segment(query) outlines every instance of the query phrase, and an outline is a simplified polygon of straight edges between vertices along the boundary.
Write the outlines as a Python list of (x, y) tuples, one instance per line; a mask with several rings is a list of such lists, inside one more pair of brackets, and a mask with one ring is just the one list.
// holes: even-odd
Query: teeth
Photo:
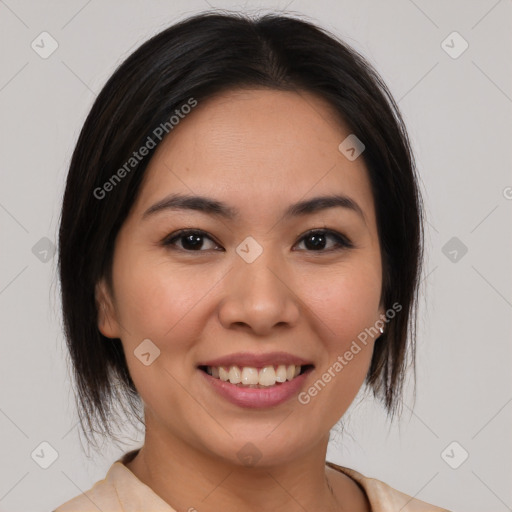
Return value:
[(258, 386), (273, 386), (277, 383), (281, 383), (291, 380), (300, 374), (301, 366), (289, 365), (266, 366), (260, 370), (253, 367), (240, 367), (233, 365), (228, 368), (222, 367), (212, 367), (208, 366), (206, 370), (209, 375), (224, 381), (228, 381), (233, 384), (238, 384), (253, 387)]
[(234, 384), (239, 383), (242, 381), (243, 377), (243, 372), (242, 374), (237, 366), (231, 366), (228, 373), (228, 378), (230, 382)]
[[(259, 383), (259, 379), (258, 370), (254, 368), (248, 367), (243, 367), (242, 372), (241, 378), (241, 382), (246, 385), (255, 385)], [(236, 368), (238, 367), (231, 367), (231, 369)], [(231, 379), (230, 378), (230, 382), (235, 383), (231, 381)]]
[(256, 374), (258, 377), (258, 383), (263, 386), (271, 386), (275, 384), (277, 380), (276, 377), (276, 372), (273, 366), (267, 366), (260, 370), (258, 375), (257, 371)]
[(281, 383), (286, 381), (287, 379), (287, 367), (284, 365), (278, 365), (276, 373), (275, 371), (276, 377), (276, 381)]

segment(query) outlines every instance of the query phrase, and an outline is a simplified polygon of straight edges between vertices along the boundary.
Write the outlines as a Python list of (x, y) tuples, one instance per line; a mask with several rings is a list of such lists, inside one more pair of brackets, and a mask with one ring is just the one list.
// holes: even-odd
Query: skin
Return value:
[[(382, 265), (373, 198), (367, 170), (362, 157), (350, 162), (337, 147), (351, 133), (323, 100), (307, 93), (257, 89), (227, 92), (200, 103), (159, 146), (150, 163), (138, 197), (116, 240), (113, 264), (113, 289), (111, 294), (102, 280), (96, 288), (101, 307), (97, 326), (106, 337), (122, 339), (130, 373), (144, 403), (146, 426), (145, 445), (127, 468), (178, 511), (194, 507), (201, 512), (248, 510), (327, 511), (370, 511), (365, 494), (351, 478), (325, 466), (329, 431), (352, 403), (367, 374), (374, 346), (373, 338), (306, 406), (294, 398), (274, 408), (250, 410), (231, 404), (206, 385), (197, 367), (200, 362), (240, 351), (260, 353), (282, 350), (314, 362), (315, 368), (302, 389), (306, 390), (347, 350), (360, 332), (376, 323), (384, 312), (381, 302)], [(205, 195), (224, 202), (240, 210), (240, 219), (232, 221), (193, 211), (166, 211), (142, 220), (145, 209), (174, 192)], [(285, 207), (297, 201), (332, 193), (346, 194), (360, 205), (365, 218), (351, 210), (338, 207), (287, 220), (281, 219)], [(337, 241), (329, 236), (317, 251), (305, 232), (326, 227), (347, 236), (355, 247), (334, 249)], [(199, 249), (191, 249), (183, 237), (171, 247), (162, 245), (162, 240), (182, 228), (200, 229), (208, 233)], [(236, 247), (249, 235), (263, 247), (263, 253), (250, 265), (236, 253)], [(160, 356), (147, 367), (134, 355), (134, 349), (147, 337), (160, 349)], [(256, 446), (262, 457), (254, 467), (245, 466), (236, 454), (248, 441)]]

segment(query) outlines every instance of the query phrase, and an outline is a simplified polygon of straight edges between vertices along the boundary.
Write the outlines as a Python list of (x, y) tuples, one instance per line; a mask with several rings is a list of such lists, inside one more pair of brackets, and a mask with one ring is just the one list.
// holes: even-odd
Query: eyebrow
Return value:
[[(152, 216), (160, 212), (171, 210), (190, 210), (200, 212), (229, 220), (233, 220), (239, 218), (239, 210), (217, 200), (202, 196), (175, 194), (171, 194), (154, 204), (145, 211), (142, 216), (143, 220)], [(366, 222), (365, 216), (361, 208), (356, 201), (345, 195), (338, 194), (315, 197), (311, 199), (300, 201), (289, 206), (285, 211), (283, 215), (284, 219), (312, 214), (317, 212), (336, 207), (340, 207), (354, 211)]]

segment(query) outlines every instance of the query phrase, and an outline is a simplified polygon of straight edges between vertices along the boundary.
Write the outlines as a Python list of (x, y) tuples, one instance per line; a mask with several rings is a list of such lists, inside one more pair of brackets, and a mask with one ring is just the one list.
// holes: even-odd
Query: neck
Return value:
[(365, 495), (352, 479), (324, 465), (329, 435), (323, 438), (305, 454), (278, 464), (264, 465), (259, 461), (252, 467), (221, 458), (212, 452), (197, 446), (192, 446), (182, 439), (176, 439), (167, 431), (159, 431), (146, 421), (146, 437), (144, 445), (133, 460), (126, 465), (137, 477), (176, 510), (211, 512), (222, 510), (226, 512), (272, 510), (280, 509), (290, 511), (318, 510), (324, 512), (331, 512), (343, 510), (360, 511), (369, 511)]

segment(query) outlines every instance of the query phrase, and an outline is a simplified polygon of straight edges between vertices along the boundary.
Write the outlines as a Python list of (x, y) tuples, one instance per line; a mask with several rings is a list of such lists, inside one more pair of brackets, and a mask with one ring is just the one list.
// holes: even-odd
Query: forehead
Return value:
[(173, 128), (172, 132), (162, 141), (149, 164), (136, 207), (139, 213), (172, 192), (209, 196), (231, 205), (243, 214), (277, 211), (276, 208), (308, 197), (337, 193), (352, 197), (369, 216), (373, 215), (373, 202), (368, 175), (362, 157), (350, 162), (338, 149), (339, 145), (351, 132), (325, 101), (309, 93), (258, 89), (226, 92), (201, 102)]

